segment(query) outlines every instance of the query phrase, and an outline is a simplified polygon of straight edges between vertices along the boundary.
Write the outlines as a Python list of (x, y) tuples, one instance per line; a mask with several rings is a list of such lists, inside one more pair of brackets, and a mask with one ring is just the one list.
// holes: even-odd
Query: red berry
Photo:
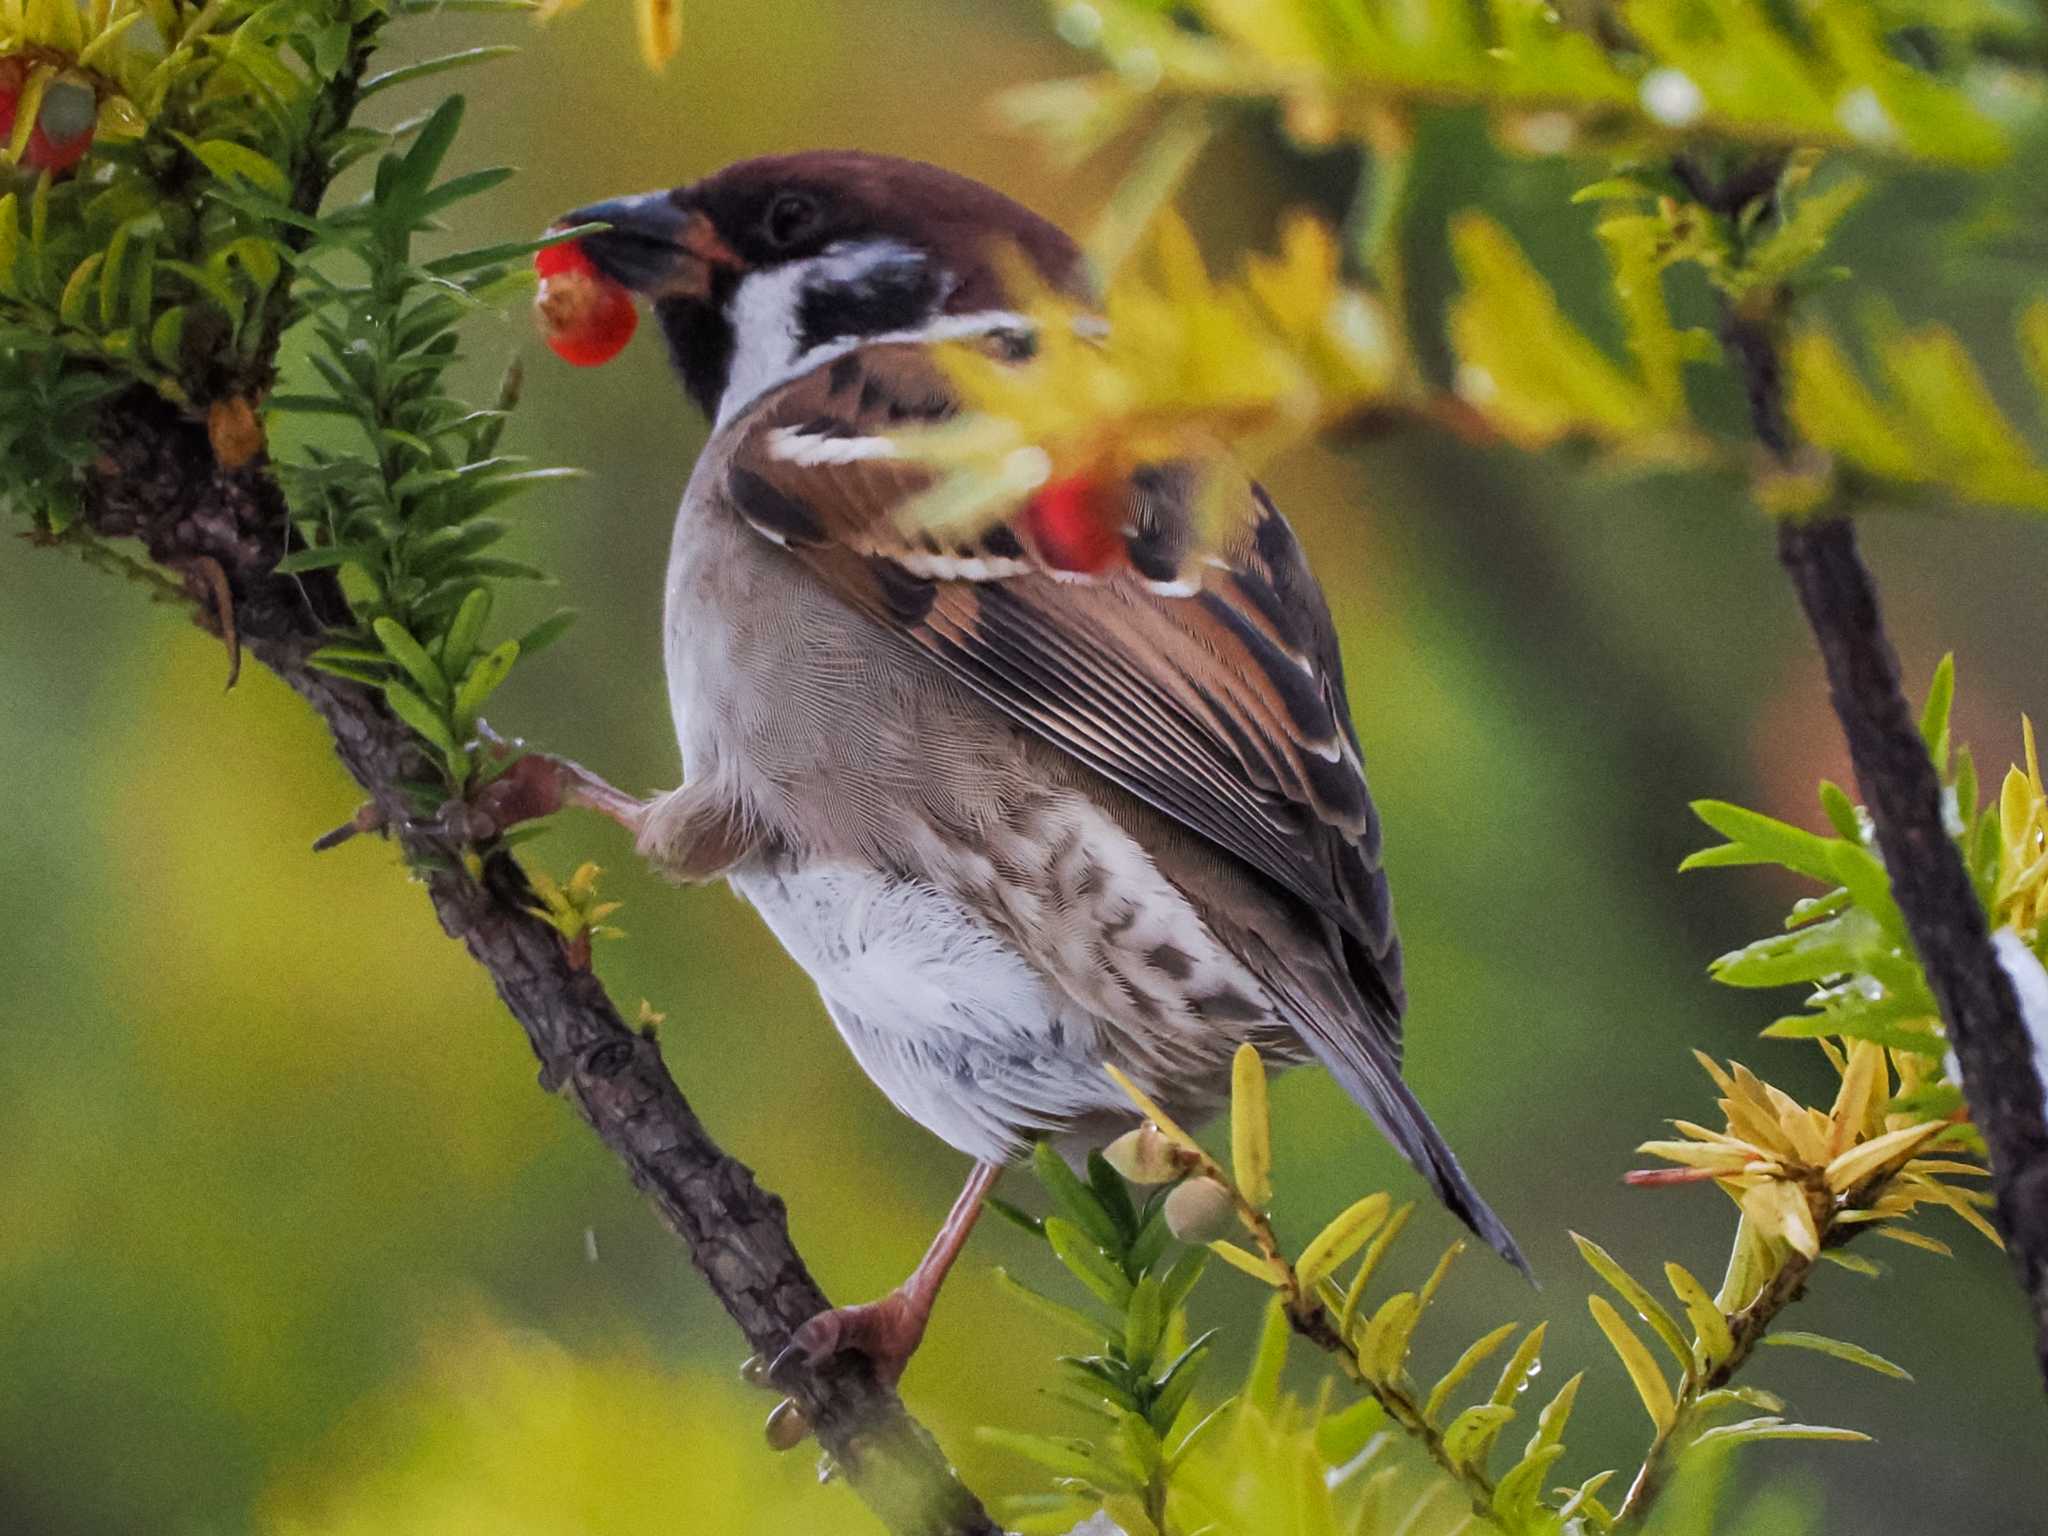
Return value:
[(1087, 475), (1073, 475), (1049, 482), (1034, 494), (1024, 509), (1027, 531), (1044, 560), (1055, 569), (1094, 574), (1107, 569), (1123, 550), (1119, 527), (1123, 514), (1123, 499), (1117, 487)]
[(570, 241), (545, 248), (536, 254), (535, 267), (540, 279), (535, 301), (536, 318), (549, 347), (565, 360), (576, 366), (599, 366), (617, 355), (633, 336), (639, 316), (630, 291), (599, 273), (578, 242)]
[[(36, 124), (25, 145), (20, 164), (32, 170), (46, 170), (60, 174), (74, 167), (84, 156), (92, 143), (98, 102), (89, 88), (69, 81), (57, 81), (44, 92)], [(0, 142), (8, 139), (14, 130), (20, 97), (28, 79), (28, 65), (19, 57), (0, 59)]]

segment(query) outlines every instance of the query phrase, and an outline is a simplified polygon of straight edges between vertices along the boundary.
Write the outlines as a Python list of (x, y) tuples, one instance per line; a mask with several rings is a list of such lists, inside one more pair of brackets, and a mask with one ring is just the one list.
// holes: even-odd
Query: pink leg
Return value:
[(791, 1344), (775, 1365), (797, 1356), (814, 1366), (839, 1353), (850, 1349), (870, 1356), (884, 1382), (895, 1384), (921, 1342), (940, 1289), (978, 1219), (985, 1198), (1002, 1171), (1000, 1164), (978, 1161), (923, 1259), (901, 1286), (876, 1302), (828, 1310), (812, 1317), (798, 1329)]

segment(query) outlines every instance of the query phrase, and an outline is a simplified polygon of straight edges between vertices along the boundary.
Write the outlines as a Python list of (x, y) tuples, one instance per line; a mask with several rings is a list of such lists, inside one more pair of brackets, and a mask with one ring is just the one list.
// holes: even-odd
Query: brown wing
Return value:
[(894, 510), (929, 481), (925, 469), (889, 456), (888, 434), (905, 423), (948, 415), (954, 402), (944, 379), (919, 347), (870, 347), (785, 387), (756, 410), (728, 466), (728, 493), (743, 518), (807, 563), (850, 603), (913, 639), (963, 682), (1028, 729), (1245, 862), (1320, 914), (1394, 1061), (1399, 1061), (1400, 959), (1379, 852), (1379, 832), (1345, 698), (1339, 649), (1325, 601), (1286, 522), (1258, 487), (1245, 483), (1246, 517), (1222, 547), (1202, 548), (1195, 536), (1192, 475), (1168, 465), (1139, 472), (1127, 488), (1124, 562), (1098, 578), (1050, 569), (1020, 520), (996, 526), (969, 544), (951, 545), (899, 528)]

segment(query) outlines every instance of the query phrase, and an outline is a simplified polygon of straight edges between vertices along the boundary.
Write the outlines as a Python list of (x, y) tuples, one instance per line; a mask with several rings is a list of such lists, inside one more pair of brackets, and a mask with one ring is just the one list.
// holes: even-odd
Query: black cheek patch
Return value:
[(745, 468), (735, 467), (730, 472), (728, 486), (735, 505), (745, 519), (768, 535), (786, 544), (798, 545), (818, 542), (823, 536), (823, 528), (816, 516), (804, 502), (783, 492), (761, 476)]
[(797, 319), (799, 353), (846, 337), (866, 337), (911, 329), (925, 320), (938, 303), (938, 281), (923, 261), (887, 262), (848, 282), (825, 284), (806, 289), (798, 302)]

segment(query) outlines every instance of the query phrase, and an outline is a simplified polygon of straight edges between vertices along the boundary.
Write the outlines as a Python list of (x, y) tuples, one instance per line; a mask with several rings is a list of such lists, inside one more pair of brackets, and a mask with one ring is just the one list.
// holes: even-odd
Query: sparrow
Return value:
[(815, 981), (828, 1013), (861, 1067), (896, 1107), (975, 1163), (927, 1256), (894, 1293), (810, 1319), (793, 1346), (811, 1361), (860, 1350), (893, 1382), (922, 1338), (935, 1298), (1000, 1170), (1045, 1137), (1072, 1158), (1137, 1125), (1138, 1113), (1103, 1069), (1114, 1064), (1173, 1116), (1197, 1122), (1227, 1103), (1233, 1054), (1248, 1041), (1273, 1065), (1316, 1060), (1338, 1080), (1453, 1213), (1526, 1274), (1526, 1262), (1401, 1077), (1404, 984), (1380, 841), (1329, 609), (1289, 523), (1254, 482), (1235, 487), (1241, 515), (1220, 544), (1198, 520), (1194, 476), (1173, 462), (1141, 467), (1116, 488), (1115, 558), (1093, 573), (1063, 568), (1019, 515), (958, 541), (903, 527), (894, 514), (933, 474), (898, 453), (892, 434), (949, 417), (960, 404), (932, 348), (949, 341), (1022, 362), (1035, 343), (1012, 287), (1020, 257), (1039, 284), (1081, 298), (1088, 287), (1080, 250), (1062, 230), (987, 186), (931, 165), (858, 152), (822, 151), (747, 160), (684, 187), (596, 203), (568, 214), (596, 271), (649, 301), (684, 391), (713, 424), (680, 504), (666, 573), (665, 660), (683, 787), (641, 801), (560, 760), (559, 799), (611, 814), (671, 877), (727, 880)]

